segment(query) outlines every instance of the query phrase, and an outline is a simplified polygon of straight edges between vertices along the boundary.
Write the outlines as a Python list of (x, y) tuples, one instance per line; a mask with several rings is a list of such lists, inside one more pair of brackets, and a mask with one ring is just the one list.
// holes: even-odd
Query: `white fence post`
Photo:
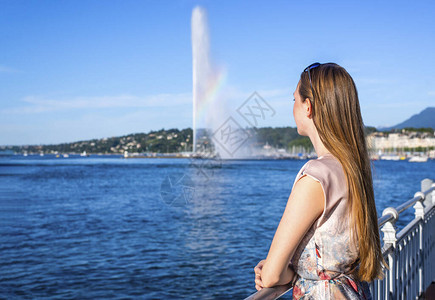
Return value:
[(420, 216), (423, 220), (424, 218), (424, 208), (423, 202), (425, 198), (424, 193), (422, 192), (417, 192), (416, 194), (415, 192), (414, 198), (418, 196), (422, 197), (415, 203), (413, 207), (415, 210), (415, 218), (419, 218)]
[(389, 207), (383, 210), (382, 216), (389, 214), (393, 216), (393, 219), (385, 223), (381, 230), (384, 234), (383, 240), (385, 245), (391, 244), (393, 248), (393, 251), (390, 251), (388, 255), (389, 274), (388, 278), (387, 287), (388, 293), (385, 295), (387, 299), (395, 299), (395, 294), (396, 290), (395, 286), (396, 270), (396, 256), (395, 252), (397, 238), (396, 235), (396, 228), (395, 224), (399, 216), (399, 214), (395, 208)]
[[(417, 258), (418, 274), (418, 291), (420, 295), (424, 292), (424, 274), (423, 270), (425, 263), (423, 252), (424, 242), (424, 234), (423, 229), (424, 221), (424, 207), (423, 203), (425, 198), (424, 192), (416, 192), (414, 198), (420, 195), (420, 198), (413, 207), (415, 210), (415, 218), (421, 218), (423, 221), (419, 223), (418, 248)], [(423, 180), (422, 185), (423, 187)]]
[(383, 240), (385, 245), (386, 244), (392, 244), (395, 248), (397, 239), (396, 234), (396, 228), (395, 224), (398, 219), (399, 215), (399, 214), (395, 208), (391, 207), (388, 207), (383, 211), (382, 216), (389, 214), (393, 216), (393, 219), (385, 223), (381, 230), (384, 234)]
[[(435, 191), (434, 189), (431, 193), (431, 197), (432, 205), (435, 205)], [(434, 182), (431, 186), (431, 187), (435, 187), (435, 183)]]

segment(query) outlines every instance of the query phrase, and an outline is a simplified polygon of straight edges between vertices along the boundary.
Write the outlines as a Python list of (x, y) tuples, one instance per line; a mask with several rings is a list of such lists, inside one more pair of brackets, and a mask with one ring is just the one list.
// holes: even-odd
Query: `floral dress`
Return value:
[(296, 274), (293, 283), (293, 299), (372, 299), (369, 288), (367, 283), (358, 281), (353, 274), (357, 273), (358, 263), (358, 247), (351, 243), (349, 220), (347, 213), (348, 204), (346, 178), (340, 163), (334, 156), (328, 154), (309, 161), (301, 168), (295, 180), (295, 184), (304, 174), (321, 183), (325, 197), (325, 208), (322, 214), (312, 226), (300, 243), (291, 261)]

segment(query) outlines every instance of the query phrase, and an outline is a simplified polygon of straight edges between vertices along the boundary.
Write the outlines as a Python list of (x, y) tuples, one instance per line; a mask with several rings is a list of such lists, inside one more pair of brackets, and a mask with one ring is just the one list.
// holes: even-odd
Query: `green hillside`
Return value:
[[(87, 154), (123, 154), (125, 150), (131, 153), (167, 153), (188, 152), (192, 151), (192, 138), (193, 134), (191, 128), (181, 129), (175, 129), (152, 131), (145, 133), (136, 133), (122, 136), (88, 140), (57, 144), (45, 145), (5, 146), (0, 146), (0, 152), (7, 153), (43, 153), (47, 154), (52, 153), (83, 153), (85, 150)], [(277, 128), (267, 127), (255, 129), (245, 129), (251, 137), (256, 147), (262, 147), (267, 144), (278, 149), (292, 149), (293, 146), (300, 146), (309, 151), (313, 148), (309, 138), (298, 135), (296, 128), (290, 127), (279, 127)], [(206, 148), (210, 148), (212, 144), (211, 137), (203, 130), (198, 130), (197, 134), (198, 138), (197, 142)], [(366, 127), (366, 135), (377, 130), (373, 127)]]
[[(161, 153), (174, 153), (186, 151), (192, 151), (192, 128), (181, 129), (175, 129), (152, 131), (145, 133), (138, 133), (122, 136), (88, 140), (66, 143), (46, 145), (6, 146), (0, 147), (1, 151), (12, 151), (18, 153), (26, 152), (31, 153), (81, 153), (85, 151), (88, 154), (94, 153), (111, 154), (123, 154), (125, 150), (131, 153), (142, 153), (146, 152)], [(308, 149), (313, 148), (308, 138), (299, 136), (296, 128), (288, 127), (275, 128), (267, 127), (256, 129), (246, 129), (251, 136), (255, 137), (256, 146), (261, 147), (267, 144), (276, 148), (289, 148), (293, 146), (302, 146)], [(210, 136), (206, 134), (204, 130), (198, 130), (198, 143), (205, 145), (212, 145)]]

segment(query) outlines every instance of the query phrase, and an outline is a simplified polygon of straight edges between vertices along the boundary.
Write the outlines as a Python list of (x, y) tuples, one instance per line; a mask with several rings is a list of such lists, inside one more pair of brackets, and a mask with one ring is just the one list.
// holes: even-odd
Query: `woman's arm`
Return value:
[(325, 202), (323, 190), (321, 184), (308, 176), (302, 176), (295, 185), (291, 193), (284, 212), (274, 237), (265, 262), (261, 270), (261, 281), (264, 287), (268, 287), (285, 284), (291, 281), (294, 275), (294, 271), (289, 267), (289, 263), (300, 242), (311, 226), (321, 215), (325, 206)]

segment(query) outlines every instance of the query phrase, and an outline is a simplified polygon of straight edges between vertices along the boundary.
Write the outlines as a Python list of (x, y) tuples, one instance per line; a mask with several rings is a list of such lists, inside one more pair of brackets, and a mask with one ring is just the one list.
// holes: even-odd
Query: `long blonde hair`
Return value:
[(359, 280), (370, 281), (383, 278), (382, 265), (388, 267), (382, 255), (374, 195), (371, 168), (364, 132), (364, 127), (356, 87), (352, 78), (345, 69), (335, 63), (326, 63), (310, 70), (311, 81), (314, 94), (311, 89), (309, 77), (307, 71), (301, 74), (299, 93), (304, 101), (308, 98), (312, 104), (313, 118), (314, 124), (325, 147), (340, 161), (347, 179), (348, 197), (350, 202), (349, 211), (351, 218), (351, 230), (353, 242), (358, 243), (360, 264), (357, 276)]

